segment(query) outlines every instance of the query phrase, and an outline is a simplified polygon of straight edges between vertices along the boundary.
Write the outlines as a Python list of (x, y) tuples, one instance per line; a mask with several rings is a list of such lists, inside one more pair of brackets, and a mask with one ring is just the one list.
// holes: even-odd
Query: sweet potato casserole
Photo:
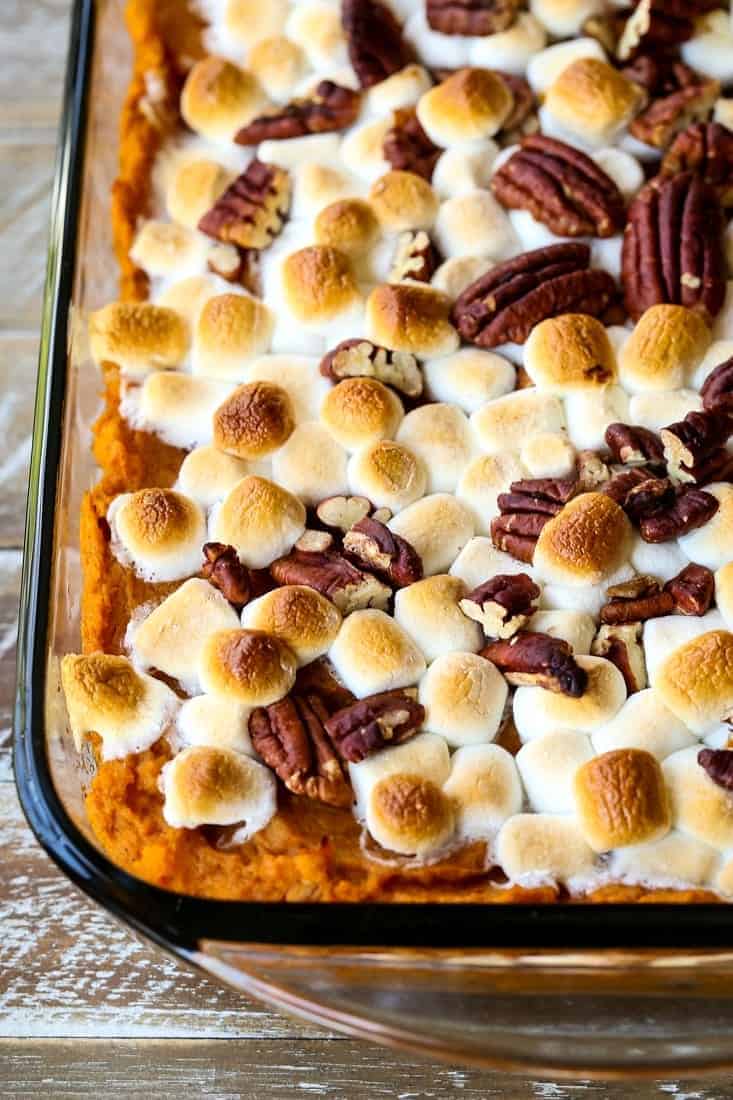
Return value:
[(89, 317), (89, 349), (104, 378), (105, 404), (93, 441), (102, 477), (86, 496), (81, 522), (84, 573), (82, 653), (63, 658), (62, 679), (74, 739), (91, 744), (97, 767), (85, 800), (98, 841), (116, 863), (144, 879), (183, 893), (240, 900), (708, 901), (733, 895), (733, 236), (733, 23), (715, 0), (642, 0), (627, 7), (596, 0), (205, 0), (132, 0), (127, 11), (136, 64), (121, 124), (120, 175), (111, 197), (121, 296)]

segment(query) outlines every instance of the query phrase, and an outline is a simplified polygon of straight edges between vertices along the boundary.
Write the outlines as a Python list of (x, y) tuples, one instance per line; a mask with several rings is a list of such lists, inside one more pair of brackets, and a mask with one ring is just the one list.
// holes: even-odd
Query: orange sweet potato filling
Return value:
[[(530, 890), (501, 886), (500, 877), (487, 871), (484, 844), (474, 843), (440, 863), (418, 868), (390, 865), (367, 858), (361, 847), (361, 829), (350, 813), (281, 792), (279, 811), (270, 824), (246, 844), (227, 850), (225, 829), (178, 830), (164, 823), (158, 778), (170, 752), (162, 741), (145, 753), (100, 764), (86, 796), (89, 821), (102, 847), (117, 865), (147, 881), (181, 893), (225, 899), (274, 900), (525, 902), (546, 903), (564, 898), (563, 892), (550, 886)], [(115, 247), (121, 272), (121, 297), (130, 301), (147, 297), (148, 280), (130, 261), (129, 252), (138, 218), (146, 213), (152, 164), (162, 139), (177, 125), (177, 102), (182, 70), (176, 58), (200, 56), (200, 24), (192, 13), (183, 16), (181, 0), (131, 0), (126, 16), (135, 51), (135, 68), (121, 120), (120, 174), (111, 194)], [(119, 415), (119, 377), (111, 365), (105, 372), (106, 407), (96, 426), (94, 452), (102, 471), (100, 482), (85, 497), (81, 518), (81, 544), (84, 567), (82, 637), (84, 650), (118, 652), (131, 611), (141, 602), (166, 595), (175, 585), (147, 585), (117, 563), (109, 550), (106, 510), (115, 494), (149, 486), (171, 486), (184, 454), (148, 434), (131, 430)], [(712, 901), (716, 896), (704, 891), (667, 891), (615, 885), (596, 890), (587, 900), (602, 902), (635, 901)], [(158, 106), (155, 122), (139, 105), (146, 91), (145, 73), (156, 74), (169, 99)]]

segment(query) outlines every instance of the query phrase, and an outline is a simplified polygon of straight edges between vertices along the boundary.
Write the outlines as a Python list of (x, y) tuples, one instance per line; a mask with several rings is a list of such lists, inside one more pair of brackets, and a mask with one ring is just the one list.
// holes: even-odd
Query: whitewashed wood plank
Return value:
[(53, 138), (60, 107), (66, 54), (70, 0), (3, 0), (0, 28), (0, 57), (4, 60), (0, 70), (0, 128), (26, 131), (31, 128), (36, 132), (36, 139)]
[(34, 331), (39, 323), (46, 263), (48, 222), (55, 153), (53, 145), (0, 144), (0, 254), (3, 258), (3, 277), (0, 286), (0, 327), (13, 330), (28, 329)]
[(15, 678), (15, 651), (17, 636), (17, 616), (21, 563), (21, 555), (19, 551), (0, 551), (0, 784), (10, 780), (10, 747), (13, 699)]
[(33, 416), (33, 406), (37, 371), (38, 337), (0, 332), (0, 548), (17, 548), (22, 546)]

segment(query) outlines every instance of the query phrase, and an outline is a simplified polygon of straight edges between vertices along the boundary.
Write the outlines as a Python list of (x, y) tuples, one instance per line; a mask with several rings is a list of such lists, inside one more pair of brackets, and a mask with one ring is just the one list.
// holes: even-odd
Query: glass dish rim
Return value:
[(62, 441), (70, 309), (75, 271), (89, 82), (94, 45), (95, 0), (74, 0), (66, 80), (53, 193), (29, 484), (19, 621), (17, 681), (14, 722), (14, 766), (17, 789), (24, 813), (39, 842), (65, 875), (103, 907), (157, 943), (183, 956), (195, 950), (200, 940), (299, 946), (462, 949), (515, 947), (551, 949), (646, 948), (733, 947), (732, 910), (725, 903), (651, 904), (561, 902), (546, 905), (453, 903), (326, 903), (221, 901), (178, 894), (153, 886), (122, 871), (88, 841), (69, 817), (55, 789), (48, 763), (44, 707), (46, 689), (50, 583), (54, 551), (57, 473)]

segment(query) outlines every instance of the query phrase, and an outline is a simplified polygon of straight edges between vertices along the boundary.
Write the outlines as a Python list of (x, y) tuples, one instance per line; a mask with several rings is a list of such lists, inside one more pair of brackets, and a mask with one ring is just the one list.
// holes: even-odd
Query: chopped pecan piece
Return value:
[(224, 192), (209, 211), (199, 220), (198, 227), (201, 232), (224, 243), (235, 245), (243, 249), (262, 249), (268, 246), (281, 229), (290, 204), (290, 178), (285, 170), (275, 165), (266, 164), (255, 158), (245, 170)]
[(506, 29), (513, 23), (521, 0), (426, 0), (427, 21), (431, 29), (447, 35), (472, 36), (482, 36), (496, 33)]
[(293, 550), (290, 554), (273, 562), (269, 570), (278, 584), (299, 584), (314, 588), (329, 599), (346, 615), (355, 610), (373, 607), (384, 610), (391, 596), (391, 590), (374, 576), (356, 568), (340, 554), (330, 550), (322, 553)]
[(228, 601), (240, 608), (247, 604), (252, 597), (252, 582), (249, 570), (241, 562), (233, 546), (216, 542), (210, 542), (203, 545), (204, 563), (202, 570), (202, 576), (221, 592)]
[(390, 128), (383, 139), (383, 156), (393, 169), (412, 172), (430, 181), (437, 161), (443, 150), (432, 142), (420, 123), (414, 108), (406, 107), (395, 110)]
[(703, 402), (704, 409), (708, 411), (725, 412), (729, 415), (733, 415), (733, 357), (716, 366), (706, 379), (700, 391)]
[(465, 341), (487, 348), (509, 342), (524, 343), (533, 327), (542, 320), (566, 312), (581, 312), (599, 316), (604, 312), (616, 294), (615, 282), (607, 272), (589, 269), (590, 248), (584, 243), (568, 243), (549, 246), (523, 254), (492, 268), (473, 283), (460, 295), (453, 307), (453, 321)]
[(648, 574), (637, 574), (628, 580), (607, 587), (606, 594), (612, 599), (631, 600), (654, 595), (661, 590), (661, 585), (657, 578)]
[(472, 590), (459, 603), (461, 610), (470, 618), (480, 623), (487, 637), (506, 639), (511, 637), (524, 627), (536, 609), (535, 602), (540, 596), (540, 589), (527, 574), (522, 573), (514, 575), (497, 575)]
[(593, 655), (605, 658), (615, 664), (623, 676), (628, 694), (642, 690), (647, 685), (647, 675), (644, 651), (641, 644), (642, 626), (641, 622), (631, 622), (618, 625), (602, 625), (592, 642), (591, 651)]
[(622, 269), (626, 309), (636, 322), (650, 306), (661, 303), (677, 304), (698, 311), (709, 321), (719, 313), (725, 297), (725, 266), (722, 211), (715, 190), (697, 174), (686, 172), (670, 178), (657, 177), (644, 186), (631, 203), (622, 248)]
[(344, 707), (349, 705), (355, 700), (355, 696), (347, 689), (337, 677), (328, 658), (322, 657), (298, 669), (295, 684), (293, 691), (295, 695), (304, 696), (315, 694), (321, 701), (326, 710), (331, 714)]
[(407, 352), (393, 351), (364, 339), (352, 338), (343, 341), (325, 355), (320, 364), (320, 374), (335, 381), (353, 377), (373, 377), (409, 397), (419, 397), (423, 389), (423, 377), (417, 359)]
[(629, 129), (633, 136), (646, 144), (659, 148), (667, 148), (674, 138), (693, 122), (706, 119), (720, 93), (720, 85), (717, 81), (699, 77), (694, 83), (690, 83), (667, 95), (653, 100), (630, 124)]
[(609, 496), (623, 508), (631, 490), (648, 481), (650, 476), (647, 470), (637, 467), (631, 467), (626, 470), (616, 474), (601, 486), (601, 491)]
[(234, 141), (242, 145), (256, 145), (265, 140), (284, 140), (317, 133), (336, 131), (347, 128), (355, 121), (359, 111), (360, 99), (359, 93), (328, 80), (322, 80), (311, 95), (295, 99), (281, 107), (277, 107), (256, 118), (236, 134)]
[(616, 55), (622, 61), (627, 60), (647, 49), (661, 53), (691, 38), (694, 32), (694, 17), (712, 10), (717, 6), (717, 0), (638, 0), (627, 20), (617, 46)]
[(305, 552), (314, 553), (322, 553), (332, 548), (334, 544), (334, 537), (330, 532), (313, 529), (306, 529), (295, 544), (295, 549)]
[(493, 642), (480, 651), (480, 655), (492, 662), (505, 676), (509, 683), (516, 686), (525, 685), (539, 686), (551, 691), (577, 697), (583, 696), (587, 685), (587, 672), (576, 663), (571, 646), (565, 641), (540, 632), (520, 632), (510, 639)]
[(710, 460), (714, 459), (713, 468), (716, 474), (729, 457), (724, 446), (733, 431), (733, 421), (726, 411), (704, 411), (689, 412), (683, 420), (663, 428), (660, 433), (664, 451), (664, 456), (670, 476), (677, 482), (699, 484), (704, 480), (710, 480)]
[(371, 503), (366, 497), (338, 495), (323, 499), (316, 507), (316, 514), (319, 521), (329, 528), (345, 533), (358, 521), (369, 515), (372, 509)]
[(518, 560), (528, 564), (532, 563), (535, 549), (540, 532), (551, 517), (537, 513), (504, 514), (491, 519), (490, 526), (491, 539), (495, 547), (509, 554)]
[(328, 715), (321, 701), (315, 695), (287, 697), (265, 708), (259, 707), (252, 711), (249, 720), (249, 732), (253, 746), (268, 766), (272, 768), (287, 788), (293, 793), (340, 807), (349, 807), (353, 799), (350, 785), (323, 726)]
[(601, 608), (600, 615), (601, 623), (610, 626), (618, 626), (630, 623), (638, 623), (669, 614), (675, 610), (674, 596), (669, 591), (663, 591), (656, 578), (642, 574), (623, 584), (609, 587), (607, 594), (611, 599)]
[(586, 236), (609, 237), (620, 231), (625, 223), (625, 206), (623, 198), (615, 183), (586, 154), (558, 140), (538, 134), (522, 138), (518, 151), (505, 161), (492, 178), (491, 187), (499, 201), (506, 207), (526, 210), (558, 236)]
[(631, 487), (621, 504), (624, 510), (631, 519), (639, 522), (643, 519), (656, 515), (668, 509), (675, 503), (675, 490), (669, 479), (648, 476), (637, 485)]
[(605, 441), (615, 460), (623, 465), (635, 467), (649, 464), (664, 465), (663, 444), (656, 433), (644, 427), (619, 423), (612, 423), (605, 430)]
[(351, 527), (344, 537), (343, 546), (346, 553), (351, 559), (386, 578), (394, 585), (399, 588), (407, 586), (421, 579), (423, 575), (423, 566), (420, 556), (407, 540), (395, 534), (383, 524), (369, 517), (365, 517)]
[(399, 236), (387, 281), (394, 284), (406, 281), (415, 281), (429, 283), (441, 260), (438, 252), (427, 233), (423, 230), (407, 231)]
[(410, 53), (403, 39), (401, 27), (391, 10), (378, 0), (342, 0), (342, 24), (347, 38), (349, 59), (362, 88), (368, 88), (404, 68), (410, 60)]
[(733, 791), (733, 750), (729, 749), (714, 750), (709, 748), (703, 748), (698, 754), (697, 761), (712, 781), (721, 787), (729, 791)]
[(676, 611), (689, 616), (702, 616), (708, 611), (713, 601), (715, 586), (714, 574), (706, 567), (692, 563), (687, 566), (676, 576), (668, 581), (663, 588), (673, 596)]
[(584, 450), (577, 453), (577, 466), (578, 488), (579, 492), (595, 491), (604, 486), (611, 480), (611, 474), (607, 465), (594, 450)]
[(344, 760), (357, 763), (385, 747), (402, 743), (412, 737), (421, 727), (425, 717), (424, 707), (417, 701), (415, 689), (388, 691), (363, 698), (339, 710), (325, 721), (325, 729), (338, 755)]
[(718, 510), (719, 504), (716, 498), (710, 494), (696, 488), (689, 488), (679, 493), (670, 507), (652, 515), (642, 518), (639, 522), (640, 533), (645, 542), (656, 543), (672, 540), (706, 524)]
[(673, 176), (686, 171), (692, 171), (700, 174), (703, 180), (715, 189), (723, 207), (733, 206), (733, 133), (727, 127), (715, 122), (698, 122), (679, 133), (663, 158), (660, 169), (662, 176)]

